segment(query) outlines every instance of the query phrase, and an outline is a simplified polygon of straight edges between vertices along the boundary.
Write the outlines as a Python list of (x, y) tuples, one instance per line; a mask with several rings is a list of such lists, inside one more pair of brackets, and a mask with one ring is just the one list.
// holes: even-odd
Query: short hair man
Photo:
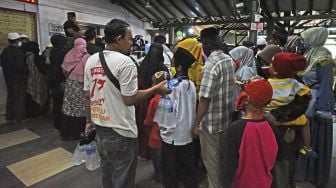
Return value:
[(103, 188), (111, 187), (130, 188), (134, 187), (136, 165), (137, 163), (137, 126), (135, 120), (135, 110), (134, 105), (140, 101), (144, 100), (157, 93), (166, 94), (170, 92), (165, 86), (165, 81), (146, 90), (138, 90), (137, 75), (137, 70), (136, 66), (129, 57), (124, 54), (128, 54), (132, 44), (132, 34), (129, 24), (119, 19), (112, 19), (106, 26), (104, 31), (105, 35), (106, 47), (103, 53), (104, 58), (109, 69), (118, 81), (120, 86), (120, 90), (112, 83), (106, 75), (99, 58), (99, 53), (92, 55), (88, 60), (85, 67), (84, 80), (85, 102), (87, 116), (86, 114), (87, 121), (86, 128), (90, 128), (94, 124), (96, 125), (99, 153), (101, 158)]
[(77, 38), (82, 36), (83, 34), (84, 33), (80, 32), (80, 29), (76, 20), (76, 16), (75, 12), (68, 12), (67, 15), (67, 20), (63, 25), (66, 36), (69, 37)]
[(205, 55), (208, 56), (202, 71), (202, 78), (199, 95), (200, 96), (193, 133), (196, 137), (199, 134), (201, 146), (201, 154), (207, 171), (209, 186), (209, 188), (218, 188), (222, 187), (220, 181), (221, 174), (219, 165), (220, 163), (220, 141), (225, 130), (229, 127), (234, 106), (234, 88), (234, 64), (232, 59), (228, 55), (224, 53), (223, 44), (219, 39), (214, 29), (208, 28), (201, 32), (201, 41)]
[(95, 29), (91, 27), (86, 30), (84, 36), (85, 34), (85, 38), (87, 42), (87, 46), (86, 48), (89, 54), (92, 55), (97, 52), (101, 51), (103, 49), (99, 46), (97, 46), (95, 42), (97, 34), (96, 33)]

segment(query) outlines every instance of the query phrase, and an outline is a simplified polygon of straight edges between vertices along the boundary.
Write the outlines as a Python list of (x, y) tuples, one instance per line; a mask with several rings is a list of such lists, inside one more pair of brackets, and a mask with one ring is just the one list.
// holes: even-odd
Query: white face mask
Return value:
[(20, 47), (22, 46), (22, 42), (18, 42), (17, 46)]

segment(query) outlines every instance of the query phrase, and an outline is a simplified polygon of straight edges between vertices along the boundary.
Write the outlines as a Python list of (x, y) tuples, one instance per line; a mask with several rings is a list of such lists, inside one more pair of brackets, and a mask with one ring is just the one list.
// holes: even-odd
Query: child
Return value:
[(156, 111), (154, 120), (159, 124), (162, 141), (162, 158), (163, 180), (163, 184), (165, 188), (173, 188), (178, 187), (178, 180), (182, 181), (185, 188), (197, 188), (198, 186), (197, 175), (193, 155), (193, 149), (191, 132), (193, 123), (194, 123), (196, 111), (196, 88), (194, 83), (188, 79), (188, 70), (190, 66), (195, 60), (187, 51), (181, 48), (178, 48), (174, 55), (175, 65), (178, 71), (176, 75), (180, 78), (172, 80), (168, 81), (168, 86), (172, 86), (172, 93), (169, 95), (161, 99)]
[(222, 165), (223, 174), (222, 179), (223, 187), (232, 188), (267, 188), (271, 187), (273, 178), (271, 174), (271, 170), (275, 163), (277, 157), (282, 150), (280, 144), (278, 149), (278, 143), (281, 143), (277, 132), (276, 127), (272, 127), (264, 117), (264, 112), (263, 107), (271, 101), (272, 97), (272, 87), (268, 81), (264, 80), (253, 80), (243, 86), (243, 90), (237, 99), (236, 104), (237, 109), (246, 111), (242, 119), (233, 122), (229, 128), (228, 128), (223, 140)]
[[(157, 123), (153, 121), (155, 112), (157, 109), (157, 107), (161, 98), (161, 95), (157, 94), (151, 98), (147, 111), (146, 117), (144, 121), (144, 125), (149, 127), (150, 128), (150, 132), (149, 136), (148, 145), (150, 149), (150, 155), (153, 165), (155, 173), (155, 180), (160, 183), (162, 183), (162, 167), (161, 163), (162, 163), (161, 153), (162, 141), (160, 135), (159, 127)], [(152, 80), (153, 85), (155, 85), (161, 82), (162, 81), (167, 80), (168, 76), (168, 73), (164, 71), (159, 71), (161, 72), (157, 72), (153, 75)]]
[[(310, 133), (309, 122), (305, 115), (305, 108), (299, 109), (303, 105), (297, 106), (295, 110), (288, 109), (286, 113), (277, 111), (277, 109), (282, 110), (282, 107), (288, 105), (296, 99), (294, 98), (299, 98), (306, 97), (310, 95), (310, 90), (308, 87), (294, 79), (293, 78), (296, 72), (304, 70), (306, 66), (306, 60), (304, 56), (292, 53), (283, 52), (281, 53), (277, 53), (273, 58), (269, 70), (271, 78), (267, 80), (271, 83), (273, 89), (273, 93), (272, 100), (266, 108), (266, 110), (270, 111), (272, 115), (269, 115), (268, 118), (273, 124), (280, 126), (297, 126), (302, 127), (302, 131), (303, 147), (299, 150), (301, 154), (313, 154), (310, 144)], [(298, 114), (291, 119), (287, 117), (294, 114)], [(279, 113), (281, 115), (274, 116)]]

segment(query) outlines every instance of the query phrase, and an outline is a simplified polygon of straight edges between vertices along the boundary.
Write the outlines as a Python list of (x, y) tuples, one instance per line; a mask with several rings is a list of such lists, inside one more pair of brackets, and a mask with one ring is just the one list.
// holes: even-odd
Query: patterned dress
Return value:
[(83, 82), (67, 79), (65, 83), (65, 90), (63, 102), (62, 112), (63, 114), (61, 130), (61, 135), (64, 140), (75, 140), (80, 138), (80, 134), (84, 131), (85, 127), (85, 112), (84, 99)]
[(85, 116), (84, 97), (83, 84), (85, 83), (77, 81), (68, 79), (67, 78), (65, 85), (65, 90), (62, 111), (64, 115), (70, 116), (81, 117)]

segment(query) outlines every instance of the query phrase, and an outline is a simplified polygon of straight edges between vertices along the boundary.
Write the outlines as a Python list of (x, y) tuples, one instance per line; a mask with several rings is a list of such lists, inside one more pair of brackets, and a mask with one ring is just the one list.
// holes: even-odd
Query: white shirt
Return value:
[[(174, 119), (169, 119), (169, 122), (165, 121), (165, 117), (166, 113), (160, 110), (159, 105), (156, 111), (154, 118), (154, 121), (158, 123), (160, 130), (160, 134), (163, 141), (169, 144), (180, 145), (185, 145), (192, 142), (192, 138), (191, 131), (195, 118), (196, 114), (196, 90), (195, 86), (193, 82), (189, 80), (183, 80), (174, 88), (173, 88), (172, 92), (169, 96), (173, 101), (174, 107), (173, 111)], [(161, 100), (165, 100), (162, 97)]]
[(172, 57), (173, 59), (173, 53), (167, 46), (163, 45), (163, 50), (164, 64), (168, 69), (170, 72)]
[(84, 91), (90, 91), (91, 99), (90, 98), (91, 113), (91, 119), (94, 124), (104, 127), (109, 127), (114, 129), (119, 134), (126, 137), (137, 138), (137, 128), (135, 118), (135, 110), (134, 106), (126, 106), (121, 96), (132, 96), (136, 95), (138, 90), (137, 75), (137, 67), (129, 57), (115, 51), (104, 50), (104, 55), (107, 65), (112, 73), (119, 81), (121, 91), (118, 90), (105, 74), (100, 62), (98, 53), (91, 56), (87, 61), (85, 66), (84, 81)]

